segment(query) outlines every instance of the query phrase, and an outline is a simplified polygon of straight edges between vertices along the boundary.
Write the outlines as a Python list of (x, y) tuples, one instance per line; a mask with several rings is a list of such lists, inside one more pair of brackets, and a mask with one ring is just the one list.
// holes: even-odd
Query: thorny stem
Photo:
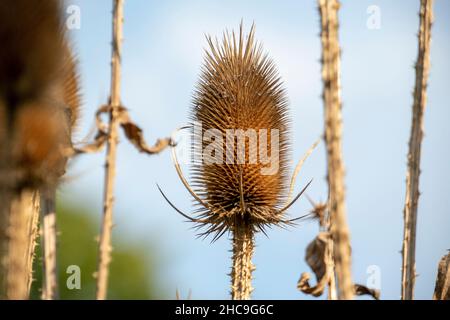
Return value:
[(24, 300), (29, 298), (29, 294), (32, 277), (32, 262), (37, 232), (37, 221), (36, 217), (39, 213), (39, 206), (38, 193), (33, 190), (22, 190), (11, 198), (7, 230), (6, 232), (8, 241), (6, 243), (7, 256), (3, 262), (5, 266), (5, 273), (4, 277), (5, 285), (5, 298), (11, 300)]
[(412, 123), (409, 142), (408, 167), (406, 182), (406, 195), (404, 211), (404, 232), (402, 248), (402, 281), (401, 296), (402, 300), (412, 300), (414, 296), (415, 270), (415, 256), (416, 234), (417, 214), (419, 195), (420, 157), (421, 159), (421, 144), (423, 137), (423, 119), (426, 103), (426, 93), (427, 81), (430, 65), (430, 50), (432, 18), (432, 0), (421, 0), (420, 9), (420, 20), (418, 54), (415, 70), (416, 70), (416, 76), (414, 92), (414, 99), (412, 111)]
[(30, 209), (31, 217), (29, 218), (28, 229), (28, 243), (26, 256), (27, 258), (26, 265), (26, 269), (28, 272), (27, 297), (29, 298), (31, 287), (33, 280), (33, 268), (36, 248), (39, 231), (40, 204), (40, 195), (38, 191), (33, 191), (31, 197)]
[(45, 300), (53, 300), (58, 299), (58, 285), (57, 252), (57, 240), (56, 217), (56, 189), (45, 191), (42, 197), (43, 210), (42, 211), (42, 231), (43, 265), (44, 280), (43, 284), (42, 299)]
[(111, 242), (111, 237), (113, 222), (112, 214), (114, 198), (114, 184), (116, 161), (116, 152), (118, 141), (118, 135), (120, 104), (121, 47), (123, 18), (123, 6), (124, 0), (113, 0), (114, 9), (113, 10), (113, 30), (112, 53), (111, 65), (112, 69), (111, 74), (111, 91), (110, 102), (111, 106), (109, 132), (107, 143), (107, 154), (105, 166), (105, 180), (103, 218), (99, 243), (99, 258), (97, 276), (97, 284), (96, 299), (101, 300), (106, 299), (107, 294), (108, 278), (112, 247)]
[(254, 250), (254, 234), (251, 225), (243, 223), (237, 223), (233, 230), (233, 258), (232, 256), (233, 263), (231, 275), (232, 281), (231, 288), (232, 300), (249, 300), (253, 289), (251, 284), (252, 278), (252, 272), (256, 269), (252, 263), (252, 258)]
[(338, 18), (339, 0), (318, 0), (321, 23), (322, 61), (322, 76), (324, 84), (323, 94), (325, 121), (325, 140), (327, 151), (329, 198), (329, 206), (331, 221), (331, 235), (334, 242), (334, 254), (338, 288), (338, 299), (353, 299), (353, 288), (351, 276), (351, 265), (349, 232), (346, 219), (344, 176), (344, 168), (342, 156), (342, 120), (340, 94), (340, 52), (338, 40)]
[[(328, 257), (327, 255), (326, 263), (329, 264), (328, 269), (330, 272), (328, 282), (328, 292), (327, 299), (330, 300), (337, 300), (336, 283), (336, 279), (334, 260), (333, 258), (334, 254), (333, 241), (331, 237), (329, 237), (327, 241), (328, 241), (327, 248), (328, 248), (327, 253)], [(326, 231), (330, 232), (329, 215), (328, 218), (327, 229)]]

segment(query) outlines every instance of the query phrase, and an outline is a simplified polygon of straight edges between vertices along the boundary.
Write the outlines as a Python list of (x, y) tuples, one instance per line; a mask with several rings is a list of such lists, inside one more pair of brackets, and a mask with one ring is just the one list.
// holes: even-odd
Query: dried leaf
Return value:
[(145, 141), (143, 135), (142, 129), (128, 119), (128, 121), (120, 123), (124, 131), (126, 136), (131, 143), (141, 152), (149, 154), (154, 154), (158, 153), (162, 151), (167, 147), (172, 145), (172, 141), (170, 138), (158, 139), (154, 146), (148, 146)]
[(323, 293), (327, 283), (328, 279), (324, 277), (318, 282), (316, 286), (313, 287), (309, 284), (310, 274), (306, 272), (302, 274), (300, 280), (298, 281), (297, 288), (303, 292), (303, 293), (312, 295), (316, 297), (321, 296)]
[[(145, 141), (143, 135), (143, 130), (131, 121), (127, 109), (121, 106), (118, 110), (119, 123), (123, 129), (126, 136), (131, 143), (141, 152), (149, 154), (155, 154), (160, 152), (168, 146), (173, 146), (172, 138), (158, 139), (154, 146), (148, 146)], [(112, 107), (108, 105), (103, 105), (96, 111), (96, 126), (98, 131), (96, 136), (94, 142), (78, 148), (74, 148), (72, 154), (92, 153), (100, 151), (107, 141), (109, 129), (109, 125), (103, 122), (101, 118), (103, 114), (110, 114)]]
[(433, 297), (433, 300), (450, 300), (450, 252), (446, 256), (442, 257), (439, 263), (435, 289)]
[(375, 289), (372, 289), (362, 285), (358, 284), (354, 284), (354, 289), (355, 295), (360, 296), (365, 295), (369, 295), (373, 297), (374, 299), (379, 300), (380, 296), (380, 291)]
[(316, 276), (317, 282), (325, 276), (326, 272), (326, 253), (328, 244), (329, 234), (326, 232), (320, 232), (316, 238), (307, 247), (305, 259), (309, 266), (312, 270)]
[(309, 284), (310, 274), (308, 273), (302, 273), (300, 280), (298, 281), (297, 288), (303, 292), (303, 293), (310, 294), (317, 297), (323, 293), (330, 276), (329, 264), (327, 260), (328, 258), (329, 232), (320, 232), (318, 236), (309, 244), (306, 250), (305, 260), (316, 276), (317, 284), (313, 287)]

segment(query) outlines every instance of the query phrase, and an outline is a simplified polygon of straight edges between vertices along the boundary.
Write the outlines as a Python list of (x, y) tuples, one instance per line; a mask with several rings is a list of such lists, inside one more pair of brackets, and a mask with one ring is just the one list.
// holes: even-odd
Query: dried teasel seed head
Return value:
[(0, 1), (0, 39), (2, 46), (0, 53), (0, 129), (0, 170), (2, 174), (2, 184), (14, 185), (14, 188), (33, 187), (56, 182), (65, 169), (66, 159), (65, 150), (71, 146), (71, 133), (79, 113), (79, 91), (75, 60), (69, 47), (63, 24), (61, 1), (55, 0), (30, 1), (26, 0)]
[[(194, 95), (191, 114), (194, 130), (194, 158), (203, 160), (192, 165), (191, 175), (193, 188), (207, 207), (203, 205), (199, 210), (199, 219), (209, 228), (204, 234), (215, 233), (219, 235), (237, 225), (249, 225), (256, 231), (263, 230), (265, 225), (281, 223), (283, 214), (281, 208), (287, 190), (288, 164), (290, 154), (289, 131), (290, 123), (286, 95), (274, 64), (254, 38), (254, 25), (248, 35), (244, 37), (242, 23), (238, 34), (225, 32), (221, 44), (207, 36), (209, 47)], [(194, 129), (201, 124), (201, 130)]]

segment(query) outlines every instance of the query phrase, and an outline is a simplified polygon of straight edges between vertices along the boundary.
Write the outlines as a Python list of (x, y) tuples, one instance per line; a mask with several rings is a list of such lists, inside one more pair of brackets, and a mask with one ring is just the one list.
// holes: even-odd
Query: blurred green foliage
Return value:
[[(61, 299), (95, 299), (95, 280), (93, 276), (97, 266), (97, 241), (95, 240), (99, 233), (99, 223), (93, 220), (94, 215), (88, 213), (81, 207), (70, 207), (62, 205), (57, 207), (57, 222), (60, 233), (58, 239), (59, 294)], [(110, 268), (108, 299), (154, 299), (158, 293), (155, 277), (155, 259), (151, 258), (149, 248), (143, 243), (131, 243), (123, 238), (113, 236), (113, 246), (112, 261)], [(38, 244), (36, 251), (36, 256), (34, 264), (34, 281), (32, 285), (31, 298), (40, 300), (42, 284), (42, 267), (41, 248)], [(66, 283), (71, 274), (65, 272), (70, 265), (78, 265), (81, 270), (81, 289), (68, 289)]]

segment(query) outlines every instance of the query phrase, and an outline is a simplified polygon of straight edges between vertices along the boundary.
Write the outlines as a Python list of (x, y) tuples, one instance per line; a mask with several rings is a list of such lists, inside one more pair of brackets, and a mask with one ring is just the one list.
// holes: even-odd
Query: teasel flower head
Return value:
[(191, 169), (192, 188), (187, 182), (182, 173), (174, 151), (175, 165), (182, 181), (196, 201), (198, 207), (196, 220), (199, 226), (208, 228), (200, 235), (207, 235), (213, 233), (216, 239), (236, 225), (248, 225), (254, 231), (264, 231), (266, 226), (288, 224), (293, 221), (284, 218), (285, 212), (300, 195), (291, 202), (287, 203), (289, 165), (290, 155), (290, 122), (287, 97), (280, 78), (273, 62), (254, 39), (255, 29), (253, 25), (247, 37), (243, 33), (242, 23), (238, 34), (226, 32), (221, 43), (208, 36), (209, 49), (205, 53), (205, 59), (194, 95), (190, 115), (193, 131), (193, 152), (195, 161)]
[(15, 188), (34, 187), (46, 184), (54, 184), (64, 172), (67, 158), (64, 151), (71, 146), (71, 134), (79, 113), (80, 101), (76, 60), (71, 51), (63, 23), (61, 1), (57, 0), (29, 1), (25, 0), (18, 0), (13, 3), (4, 0), (0, 4), (0, 40), (2, 47), (0, 54), (0, 167), (2, 174), (2, 183), (13, 184)]

